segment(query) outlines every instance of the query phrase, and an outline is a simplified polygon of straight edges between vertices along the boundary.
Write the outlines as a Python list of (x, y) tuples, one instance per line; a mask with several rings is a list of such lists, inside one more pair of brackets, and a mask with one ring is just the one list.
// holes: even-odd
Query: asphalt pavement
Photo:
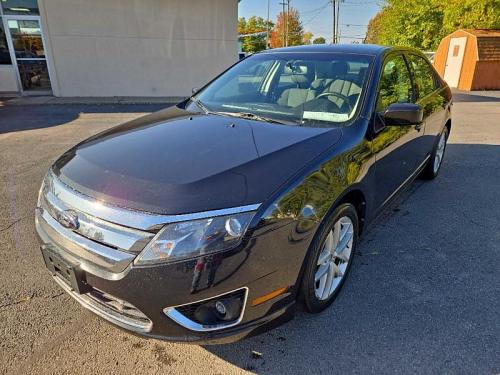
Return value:
[(45, 104), (11, 105), (0, 102), (0, 373), (88, 373), (99, 374), (152, 373), (225, 374), (247, 372), (269, 374), (400, 373), (439, 374), (443, 373), (500, 374), (500, 92), (456, 93), (452, 130), (440, 176), (432, 182), (417, 181), (390, 206), (364, 236), (348, 280), (332, 307), (317, 316), (299, 312), (294, 320), (267, 333), (232, 344), (220, 346), (197, 346), (142, 339), (115, 328), (82, 308), (55, 284), (44, 267), (34, 230), (34, 209), (41, 180), (55, 158), (74, 144), (102, 130), (165, 106), (161, 103), (145, 104)]

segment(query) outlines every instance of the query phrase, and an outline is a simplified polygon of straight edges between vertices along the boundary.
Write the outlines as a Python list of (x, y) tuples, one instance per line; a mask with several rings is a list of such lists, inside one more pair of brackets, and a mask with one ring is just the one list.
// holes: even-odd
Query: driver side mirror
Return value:
[(198, 91), (199, 91), (199, 88), (198, 87), (194, 87), (191, 89), (191, 93), (194, 94)]
[(423, 119), (423, 110), (418, 104), (408, 103), (392, 103), (388, 107), (382, 114), (386, 126), (396, 126), (417, 125), (422, 123)]

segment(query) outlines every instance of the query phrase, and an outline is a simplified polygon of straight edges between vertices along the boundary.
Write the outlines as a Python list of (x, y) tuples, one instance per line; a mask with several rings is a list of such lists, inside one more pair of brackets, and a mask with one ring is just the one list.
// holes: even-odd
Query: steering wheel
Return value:
[(324, 97), (335, 96), (341, 99), (348, 105), (349, 109), (349, 113), (352, 112), (353, 108), (348, 97), (342, 94), (333, 92), (324, 92), (316, 97), (315, 99), (319, 99)]

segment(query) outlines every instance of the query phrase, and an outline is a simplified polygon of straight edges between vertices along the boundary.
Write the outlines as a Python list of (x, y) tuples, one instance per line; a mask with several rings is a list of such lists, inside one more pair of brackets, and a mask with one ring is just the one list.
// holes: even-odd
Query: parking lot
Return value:
[(455, 94), (453, 126), (441, 174), (432, 182), (416, 181), (377, 221), (364, 236), (345, 287), (331, 308), (316, 316), (299, 312), (294, 320), (270, 332), (234, 344), (219, 346), (195, 346), (142, 339), (117, 329), (83, 309), (53, 282), (40, 255), (34, 229), (34, 211), (38, 189), (45, 172), (56, 157), (71, 146), (93, 134), (127, 120), (164, 107), (160, 104), (82, 104), (12, 105), (0, 103), (0, 373), (185, 373), (224, 374), (245, 372), (284, 374), (295, 373), (454, 373), (499, 374), (500, 368), (500, 92)]

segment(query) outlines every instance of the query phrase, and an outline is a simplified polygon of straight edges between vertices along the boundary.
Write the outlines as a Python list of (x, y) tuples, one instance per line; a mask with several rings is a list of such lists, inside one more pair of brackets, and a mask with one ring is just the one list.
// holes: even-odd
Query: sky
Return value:
[[(341, 43), (350, 43), (355, 40), (360, 41), (365, 36), (367, 23), (379, 10), (381, 0), (344, 0), (340, 5), (340, 27)], [(305, 31), (309, 31), (313, 33), (315, 37), (325, 37), (328, 43), (332, 41), (332, 22), (333, 18), (331, 0), (290, 0), (290, 6), (295, 8), (299, 11)], [(244, 17), (248, 18), (253, 15), (267, 18), (267, 6), (268, 0), (242, 0), (239, 4), (239, 17)], [(281, 0), (269, 0), (270, 10), (270, 19), (275, 22), (278, 13), (282, 11)]]

